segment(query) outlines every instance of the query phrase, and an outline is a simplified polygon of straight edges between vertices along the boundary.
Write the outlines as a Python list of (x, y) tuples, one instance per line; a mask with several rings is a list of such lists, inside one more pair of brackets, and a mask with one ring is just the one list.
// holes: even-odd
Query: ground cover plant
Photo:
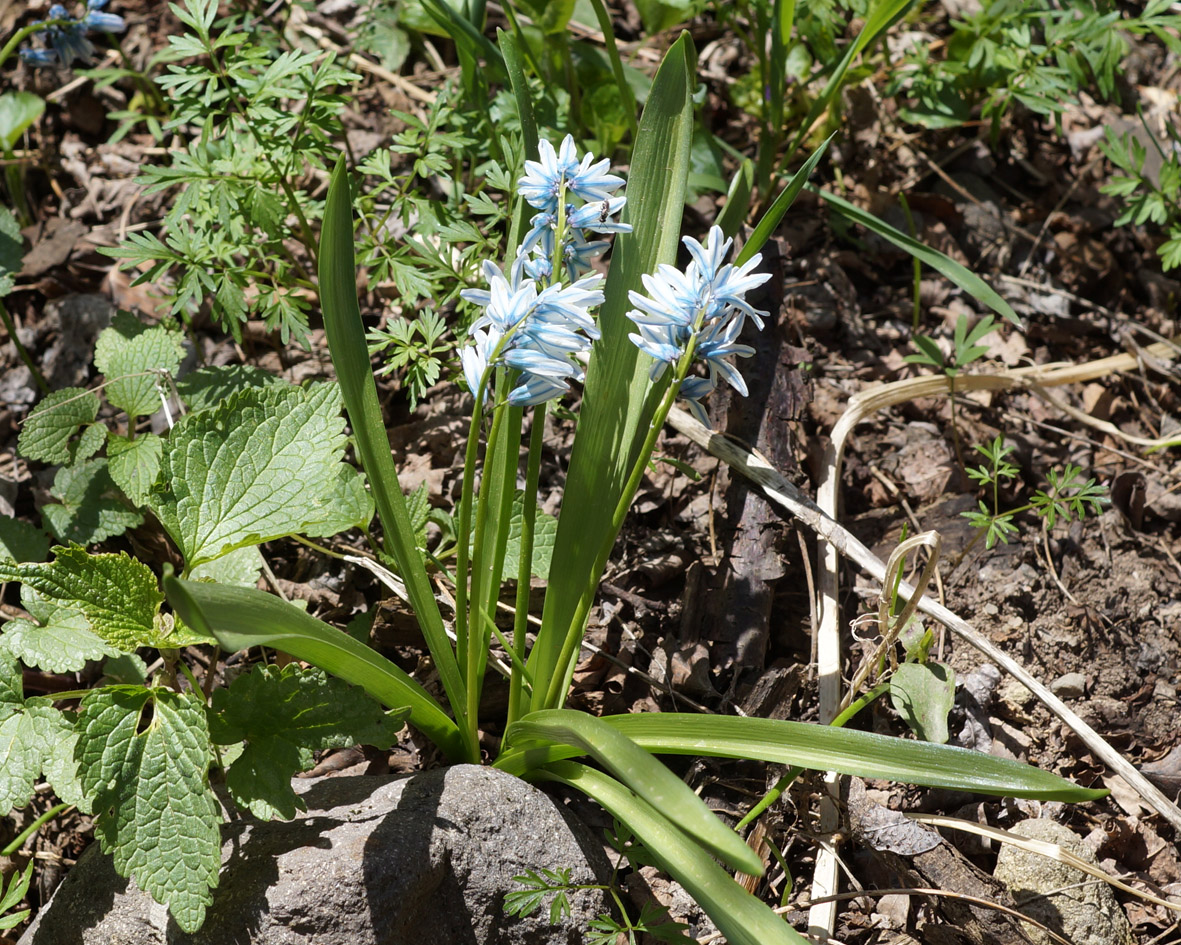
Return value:
[[(35, 284), (19, 223), (47, 212), (44, 192), (3, 217), (5, 291), (17, 290), (12, 353), (29, 371), (12, 456), (41, 483), (0, 518), (0, 579), (9, 583), (3, 630), (3, 790), (21, 848), (65, 836), (80, 811), (117, 867), (167, 905), (181, 929), (200, 928), (217, 886), (221, 814), (212, 785), (222, 780), (235, 807), (261, 819), (297, 815), (290, 778), (348, 744), (397, 753), (411, 725), (451, 761), (487, 762), (526, 779), (566, 784), (594, 798), (630, 839), (620, 844), (682, 883), (730, 942), (800, 941), (799, 932), (764, 903), (789, 903), (811, 858), (781, 825), (773, 854), (759, 852), (710, 809), (731, 806), (741, 829), (809, 806), (805, 768), (1024, 798), (1096, 800), (1095, 774), (1075, 766), (1080, 785), (1058, 778), (1044, 753), (1036, 767), (988, 755), (956, 729), (955, 681), (971, 675), (904, 606), (898, 558), (863, 671), (850, 664), (849, 711), (820, 727), (806, 681), (778, 703), (729, 711), (773, 677), (769, 654), (799, 653), (800, 641), (770, 635), (774, 579), (742, 567), (784, 558), (783, 544), (734, 553), (757, 532), (782, 533), (721, 470), (711, 472), (729, 516), (719, 559), (689, 472), (702, 463), (664, 434), (680, 403), (705, 427), (730, 427), (788, 466), (801, 454), (779, 426), (738, 422), (794, 395), (796, 415), (807, 404), (799, 341), (834, 360), (913, 337), (920, 356), (853, 357), (851, 378), (917, 363), (948, 375), (949, 413), (922, 448), (987, 442), (985, 467), (937, 461), (947, 490), (986, 489), (964, 497), (988, 540), (959, 549), (972, 561), (1008, 536), (1024, 505), (1049, 513), (1036, 545), (1062, 591), (1067, 519), (1101, 511), (1091, 457), (1030, 455), (1028, 426), (990, 414), (959, 371), (1027, 335), (1045, 347), (1032, 302), (998, 294), (932, 224), (949, 198), (920, 194), (905, 222), (869, 199), (851, 168), (861, 146), (836, 117), (867, 87), (892, 88), (871, 67), (913, 12), (906, 3), (871, 4), (847, 33), (839, 14), (776, 3), (715, 11), (643, 4), (630, 26), (603, 6), (510, 5), (490, 23), (483, 6), (426, 2), (396, 14), (369, 7), (349, 29), (398, 37), (412, 51), (382, 69), (449, 56), (454, 86), (434, 97), (397, 102), (398, 131), (361, 144), (356, 132), (370, 60), (295, 40), (301, 22), (197, 0), (171, 10), (180, 26), (157, 61), (100, 62), (88, 80), (110, 89), (158, 88), (110, 123), (119, 147), (155, 148), (157, 130), (187, 144), (137, 170), (135, 186), (158, 212), (146, 227), (108, 234), (107, 248), (133, 275), (90, 253), (128, 308), (92, 336), (73, 375), (42, 355), (37, 335), (21, 338)], [(745, 628), (650, 620), (648, 672), (669, 690), (660, 713), (591, 693), (583, 644), (611, 644), (610, 600), (625, 601), (643, 626), (644, 584), (618, 597), (614, 581), (643, 558), (642, 536), (692, 524), (693, 542), (725, 601), (765, 595)], [(296, 588), (295, 562), (338, 573), (359, 542), (386, 585), (405, 595), (439, 681), (425, 686), (408, 660), (382, 648), (374, 584), (348, 609), (298, 606), (256, 586)], [(738, 77), (769, 86), (763, 101), (717, 95), (709, 48), (671, 27), (697, 14), (737, 31)], [(755, 775), (741, 803), (706, 804), (659, 755), (688, 755)], [(401, 423), (443, 412), (451, 424), (422, 451), (424, 475), (389, 453)], [(587, 935), (684, 934), (615, 890), (618, 911)], [(782, 233), (806, 245), (826, 212), (835, 215), (823, 262), (845, 282), (793, 269)], [(46, 84), (67, 58), (52, 42), (65, 24), (17, 31), (38, 36), (20, 76)], [(901, 247), (901, 276), (873, 290), (848, 279), (855, 256)], [(511, 910), (559, 909), (568, 876), (531, 873)], [(254, 351), (257, 363), (185, 365), (205, 335)], [(493, 658), (506, 666), (503, 718), (484, 709)], [(962, 302), (912, 325), (912, 291)], [(221, 658), (243, 649), (264, 657), (231, 680)], [(192, 842), (180, 861), (159, 856), (159, 838), (180, 833)], [(1049, 477), (1049, 489), (1020, 501), (1022, 467)], [(888, 483), (899, 467), (868, 473), (868, 458), (852, 465), (854, 483)], [(904, 722), (925, 742), (858, 730)], [(1141, 398), (1167, 412), (1173, 396), (1146, 381)], [(824, 317), (867, 291), (887, 308), (870, 320), (868, 302)], [(11, 877), (4, 908), (27, 896), (27, 875)], [(682, 698), (705, 699), (721, 713), (686, 715)], [(1120, 170), (1142, 176), (1143, 159), (1129, 149)], [(981, 141), (1005, 132), (1019, 95)], [(841, 936), (869, 941), (874, 933), (851, 920)], [(46, 174), (20, 155), (21, 180)], [(273, 331), (277, 357), (254, 347)], [(1150, 663), (1166, 679), (1171, 650)], [(36, 377), (51, 391), (30, 407)], [(901, 921), (933, 921), (934, 906)], [(1167, 440), (1168, 425), (1136, 431)], [(735, 148), (744, 127), (758, 145)]]

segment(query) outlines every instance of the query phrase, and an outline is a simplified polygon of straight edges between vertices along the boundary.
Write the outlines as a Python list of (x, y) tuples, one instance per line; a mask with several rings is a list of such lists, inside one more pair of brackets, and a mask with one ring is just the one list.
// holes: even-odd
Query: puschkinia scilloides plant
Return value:
[[(494, 637), (507, 654), (512, 676), (507, 722), (493, 765), (528, 780), (562, 782), (594, 798), (644, 846), (656, 864), (683, 883), (734, 945), (802, 942), (789, 925), (733, 881), (726, 867), (758, 876), (763, 863), (655, 754), (717, 755), (1003, 794), (1081, 800), (1099, 795), (1029, 766), (947, 747), (785, 721), (659, 713), (598, 718), (563, 707), (602, 572), (668, 412), (679, 394), (696, 403), (720, 377), (735, 382), (727, 354), (743, 354), (735, 339), (743, 321), (764, 315), (747, 310), (745, 295), (761, 281), (750, 243), (727, 265), (731, 245), (716, 234), (685, 244), (691, 257), (687, 270), (661, 269), (675, 261), (689, 170), (693, 86), (688, 36), (670, 48), (648, 96), (628, 174), (626, 204), (606, 166), (578, 153), (576, 141), (556, 148), (538, 142), (525, 87), (515, 87), (528, 166), (517, 196), (525, 253), (484, 269), (486, 286), (468, 286), (467, 299), (483, 309), (462, 364), (474, 398), (458, 527), (454, 579), (453, 645), (389, 451), (357, 298), (352, 187), (343, 159), (336, 165), (325, 204), (319, 258), (321, 300), (330, 350), (355, 442), (383, 528), (382, 551), (395, 563), (446, 696), (445, 706), (377, 653), (278, 598), (253, 589), (165, 577), (167, 597), (186, 626), (215, 637), (226, 651), (265, 644), (363, 687), (387, 705), (407, 709), (410, 722), (454, 762), (482, 761), (480, 695)], [(530, 556), (546, 403), (582, 379), (582, 396), (537, 636), (526, 636)], [(517, 530), (517, 619), (510, 639), (495, 627), (510, 531)], [(583, 271), (596, 225), (615, 232), (607, 278)], [(532, 411), (523, 491), (517, 489), (526, 410)], [(513, 75), (513, 44), (502, 36), (501, 45)]]

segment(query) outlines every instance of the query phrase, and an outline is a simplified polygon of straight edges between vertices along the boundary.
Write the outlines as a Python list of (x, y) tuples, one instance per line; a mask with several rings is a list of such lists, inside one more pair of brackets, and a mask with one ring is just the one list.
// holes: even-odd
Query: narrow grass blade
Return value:
[(629, 788), (659, 810), (686, 835), (732, 867), (752, 875), (762, 875), (762, 863), (746, 843), (732, 830), (724, 825), (689, 787), (664, 765), (614, 728), (586, 713), (563, 709), (533, 712), (514, 724), (506, 734), (506, 739), (515, 745), (564, 743), (578, 748), (592, 757)]
[(1105, 797), (1108, 791), (1083, 788), (1052, 773), (1022, 763), (954, 747), (806, 723), (728, 716), (697, 716), (645, 713), (605, 717), (601, 719), (649, 752), (756, 759), (818, 770), (832, 770), (845, 774), (996, 795), (1077, 802)]
[(746, 262), (761, 249), (774, 232), (781, 220), (806, 184), (812, 172), (829, 145), (836, 133), (835, 132), (822, 143), (796, 172), (757, 223), (750, 238), (744, 245), (735, 261), (736, 266)]
[(941, 252), (913, 238), (891, 226), (872, 214), (830, 192), (816, 188), (811, 188), (842, 216), (864, 226), (940, 273), (973, 297), (984, 304), (1016, 326), (1021, 327), (1020, 319), (1008, 303), (983, 280), (965, 267)]
[(579, 790), (597, 802), (634, 833), (661, 868), (677, 880), (712, 919), (731, 945), (805, 945), (806, 941), (764, 904), (749, 894), (700, 847), (689, 841), (670, 818), (608, 775), (574, 762), (562, 761), (531, 773), (530, 779), (557, 781)]
[(535, 681), (533, 709), (549, 708), (544, 697), (554, 672), (568, 676), (573, 668), (556, 666), (567, 633), (581, 634), (584, 628), (570, 626), (579, 600), (589, 582), (599, 580), (593, 569), (601, 548), (616, 538), (610, 519), (602, 510), (616, 507), (656, 403), (646, 400), (649, 361), (628, 339), (628, 290), (642, 290), (641, 275), (655, 270), (657, 263), (674, 261), (685, 197), (693, 123), (691, 45), (686, 33), (669, 49), (657, 74), (641, 119), (628, 181), (625, 217), (635, 232), (617, 237), (600, 316), (601, 339), (592, 349), (578, 429), (566, 484), (541, 629), (528, 662)]
[(754, 164), (748, 159), (743, 159), (735, 173), (728, 188), (726, 203), (716, 219), (716, 224), (721, 227), (727, 238), (733, 237), (738, 231), (749, 211), (755, 173)]
[(498, 30), (497, 34), (499, 46), (504, 59), (510, 83), (518, 109), (526, 155), (532, 159), (537, 160), (539, 139), (536, 121), (525, 75), (520, 46), (516, 37), (505, 30)]
[[(359, 457), (370, 484), (384, 531), (385, 546), (397, 564), (453, 711), (460, 715), (464, 710), (466, 689), (421, 557), (417, 548), (405, 500), (393, 462), (370, 363), (356, 292), (356, 273), (351, 196), (346, 167), (342, 157), (333, 172), (324, 211), (319, 261), (321, 304), (330, 351), (353, 432)], [(479, 760), (479, 748), (474, 742), (468, 745), (468, 760)]]
[(276, 597), (255, 589), (186, 580), (167, 575), (163, 582), (168, 601), (183, 621), (196, 630), (214, 637), (225, 651), (234, 652), (256, 646), (271, 647), (313, 664), (361, 688), (390, 708), (410, 707), (410, 722), (427, 736), (451, 759), (459, 761), (467, 754), (456, 725), (421, 686), (397, 666), (366, 645)]

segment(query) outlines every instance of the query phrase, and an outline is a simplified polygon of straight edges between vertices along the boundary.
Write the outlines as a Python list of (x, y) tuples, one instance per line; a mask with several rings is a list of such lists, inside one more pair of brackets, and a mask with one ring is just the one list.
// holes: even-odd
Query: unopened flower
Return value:
[(682, 239), (692, 258), (684, 272), (663, 263), (654, 274), (641, 277), (648, 295), (632, 291), (629, 297), (635, 308), (627, 314), (639, 330), (628, 337), (654, 360), (649, 376), (656, 381), (668, 366), (678, 364), (693, 341), (693, 360), (704, 365), (707, 376), (685, 376), (678, 392), (701, 423), (709, 424), (701, 400), (716, 388), (720, 376), (745, 397), (748, 391), (744, 380), (727, 358), (732, 356), (749, 357), (753, 349), (736, 341), (748, 316), (761, 330), (768, 313), (753, 308), (745, 299), (745, 294), (767, 281), (769, 274), (753, 272), (762, 260), (759, 253), (740, 266), (723, 263), (732, 245), (718, 226), (712, 227), (704, 245), (691, 237)]

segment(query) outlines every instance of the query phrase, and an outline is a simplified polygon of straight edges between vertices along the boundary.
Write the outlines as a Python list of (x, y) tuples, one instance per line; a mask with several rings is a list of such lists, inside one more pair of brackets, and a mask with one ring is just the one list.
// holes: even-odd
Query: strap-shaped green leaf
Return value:
[(390, 708), (410, 707), (410, 722), (422, 731), (451, 759), (465, 758), (464, 747), (456, 725), (423, 688), (404, 671), (366, 645), (272, 595), (253, 589), (182, 580), (166, 575), (163, 585), (169, 602), (187, 625), (216, 638), (224, 650), (234, 651), (260, 645), (273, 647), (312, 664), (361, 688)]
[[(385, 547), (394, 557), (453, 710), (462, 718), (467, 692), (425, 568), (390, 451), (372, 371), (356, 293), (356, 271), (350, 186), (343, 157), (334, 169), (325, 206), (319, 258), (322, 309), (329, 346), (360, 460), (371, 487), (384, 532)], [(449, 757), (477, 762), (480, 747), (465, 736), (464, 751)], [(474, 726), (462, 725), (462, 732), (474, 731)]]
[(507, 740), (516, 745), (564, 743), (579, 748), (605, 767), (616, 777), (677, 825), (683, 835), (698, 843), (732, 867), (752, 875), (762, 875), (762, 863), (747, 844), (732, 830), (724, 825), (689, 787), (666, 767), (624, 735), (598, 718), (574, 710), (558, 709), (531, 713), (512, 725), (506, 734)]
[(568, 679), (574, 665), (557, 666), (567, 634), (581, 634), (584, 628), (571, 626), (578, 603), (588, 586), (597, 586), (596, 559), (603, 547), (612, 545), (616, 535), (608, 511), (617, 505), (657, 402), (647, 396), (649, 358), (641, 354), (627, 336), (634, 326), (625, 316), (631, 304), (627, 292), (642, 289), (641, 276), (675, 259), (686, 189), (693, 124), (691, 46), (687, 33), (671, 47), (659, 69), (642, 116), (629, 175), (624, 218), (635, 230), (617, 237), (600, 317), (601, 338), (592, 349), (577, 432), (565, 489), (542, 626), (530, 655), (529, 668), (535, 682), (532, 709), (554, 708), (545, 703), (549, 680), (556, 673)]
[(612, 778), (594, 769), (573, 762), (558, 761), (532, 773), (530, 779), (559, 781), (588, 795), (629, 828), (644, 845), (658, 865), (677, 880), (702, 907), (732, 945), (803, 945), (806, 941), (769, 908), (749, 894), (698, 845), (690, 842), (670, 818)]

